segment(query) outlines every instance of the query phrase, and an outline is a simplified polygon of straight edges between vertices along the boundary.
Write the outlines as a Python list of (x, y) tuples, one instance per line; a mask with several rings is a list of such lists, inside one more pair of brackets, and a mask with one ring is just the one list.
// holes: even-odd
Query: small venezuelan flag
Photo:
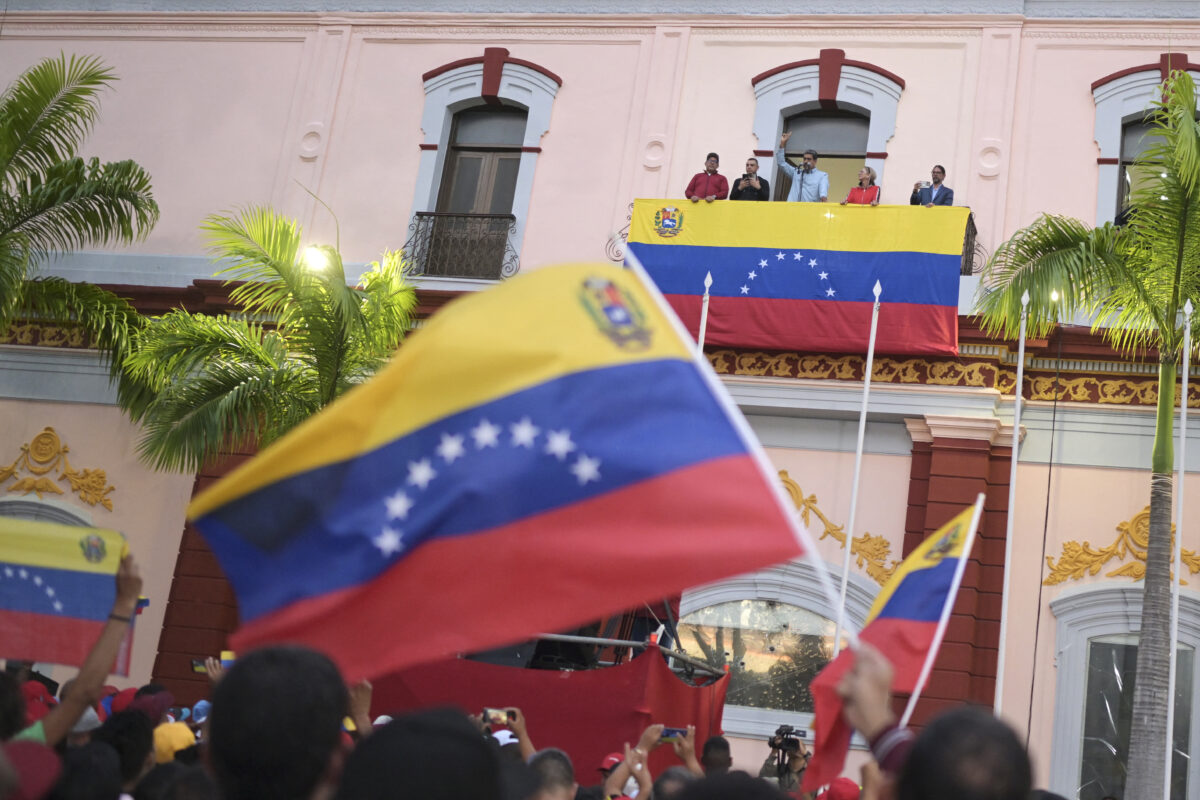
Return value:
[(716, 345), (858, 354), (867, 350), (876, 279), (882, 286), (876, 350), (886, 354), (957, 354), (959, 275), (969, 209), (958, 207), (866, 206), (807, 203), (682, 203), (677, 200), (636, 200), (628, 244), (693, 335), (698, 334), (705, 275), (713, 274), (705, 343)]
[[(916, 688), (927, 659), (936, 655), (944, 630), (941, 621), (953, 603), (974, 538), (974, 523), (982, 500), (952, 519), (932, 534), (902, 562), (877, 596), (858, 639), (877, 647), (894, 667), (893, 691), (910, 692)], [(842, 715), (842, 702), (836, 691), (839, 681), (853, 666), (854, 652), (846, 649), (809, 684), (814, 701), (814, 752), (804, 776), (803, 791), (812, 791), (833, 781), (842, 772), (852, 733)]]
[(115, 575), (127, 547), (124, 537), (115, 531), (38, 522), (0, 517), (0, 642), (7, 657), (71, 665), (81, 665), (100, 634), (116, 597)]
[(609, 264), (543, 268), (448, 305), (407, 341), (384, 370), (195, 499), (188, 513), (205, 536), (237, 592), (243, 623), (230, 642), (239, 653), (262, 643), (289, 641), (308, 644), (330, 654), (350, 677), (372, 676), (438, 657), (505, 644), (545, 630), (558, 630), (705, 582), (793, 558), (801, 554), (797, 530), (765, 457), (708, 367), (696, 361), (692, 345), (635, 273)]

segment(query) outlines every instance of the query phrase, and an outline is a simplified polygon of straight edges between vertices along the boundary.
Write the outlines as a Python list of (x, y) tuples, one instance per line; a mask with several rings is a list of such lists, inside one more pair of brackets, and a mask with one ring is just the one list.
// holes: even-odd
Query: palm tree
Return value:
[(148, 235), (160, 213), (151, 193), (150, 175), (130, 160), (102, 164), (96, 159), (85, 161), (75, 155), (98, 115), (98, 94), (116, 78), (97, 58), (61, 56), (44, 60), (25, 72), (0, 94), (0, 334), (18, 318), (43, 319), (78, 324), (87, 332), (90, 342), (112, 357), (114, 370), (128, 344), (129, 332), (140, 324), (140, 317), (126, 301), (91, 284), (74, 284), (58, 278), (35, 276), (37, 268), (56, 254), (84, 247), (131, 243)]
[[(1094, 326), (1116, 348), (1126, 352), (1158, 350), (1158, 397), (1155, 436), (1151, 465), (1150, 524), (1125, 797), (1162, 798), (1166, 752), (1167, 685), (1169, 660), (1170, 565), (1173, 450), (1173, 420), (1177, 372), (1184, 336), (1180, 312), (1188, 298), (1200, 297), (1200, 127), (1197, 123), (1194, 80), (1184, 71), (1171, 74), (1149, 113), (1155, 139), (1142, 160), (1155, 177), (1133, 195), (1127, 224), (1118, 227), (1108, 224), (1094, 229), (1075, 219), (1046, 214), (998, 248), (983, 278), (990, 290), (978, 304), (989, 332), (1014, 338), (1019, 328), (1022, 293), (1029, 291), (1031, 335), (1043, 335), (1054, 325), (1056, 310), (1069, 317), (1081, 312), (1093, 315)], [(1056, 303), (1050, 299), (1054, 289), (1062, 298)]]
[(194, 471), (231, 444), (265, 445), (272, 442), (370, 376), (388, 359), (410, 326), (416, 300), (413, 288), (405, 281), (402, 254), (389, 251), (361, 277), (359, 287), (348, 287), (338, 247), (302, 247), (302, 232), (298, 224), (267, 208), (251, 207), (234, 216), (213, 215), (203, 224), (213, 254), (228, 265), (219, 271), (234, 287), (229, 297), (242, 311), (235, 315), (210, 316), (177, 310), (152, 320), (136, 337), (120, 378), (119, 401), (131, 420), (144, 426), (138, 451), (147, 462), (159, 469)]

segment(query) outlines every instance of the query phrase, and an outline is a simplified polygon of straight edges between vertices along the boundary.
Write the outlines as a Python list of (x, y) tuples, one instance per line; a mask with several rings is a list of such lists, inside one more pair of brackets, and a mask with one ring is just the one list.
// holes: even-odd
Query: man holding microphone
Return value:
[(829, 191), (829, 181), (827, 173), (815, 168), (819, 155), (812, 149), (806, 150), (803, 155), (803, 163), (801, 168), (794, 167), (784, 156), (784, 147), (792, 135), (789, 130), (783, 134), (775, 153), (775, 161), (783, 171), (791, 177), (792, 181), (787, 200), (805, 202), (827, 202)]

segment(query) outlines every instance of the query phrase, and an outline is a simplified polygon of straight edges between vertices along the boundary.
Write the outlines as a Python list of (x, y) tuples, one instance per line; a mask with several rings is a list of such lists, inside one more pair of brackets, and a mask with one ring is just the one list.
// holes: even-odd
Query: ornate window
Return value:
[(542, 137), (548, 129), (553, 102), (562, 80), (539, 65), (511, 57), (505, 48), (486, 48), (483, 56), (456, 61), (430, 71), (423, 76), (426, 96), (421, 125), (425, 135), (417, 177), (409, 239), (405, 249), (417, 272), (439, 277), (496, 279), (516, 273), (531, 197), (532, 183)]
[[(873, 167), (882, 183), (887, 145), (895, 131), (898, 102), (905, 85), (903, 79), (877, 65), (846, 59), (844, 50), (823, 49), (817, 58), (788, 63), (759, 74), (752, 79), (756, 100), (754, 131), (760, 146), (755, 155), (770, 157), (784, 129), (796, 131), (789, 143), (798, 152), (811, 148), (820, 154), (819, 168), (830, 173), (830, 200), (839, 199), (854, 183), (858, 169), (864, 165)], [(777, 187), (784, 176), (772, 167), (772, 179)]]
[[(1082, 800), (1100, 800), (1107, 795), (1122, 796), (1129, 741), (1130, 719), (1141, 608), (1142, 585), (1082, 589), (1065, 593), (1050, 603), (1058, 622), (1056, 647), (1057, 679), (1050, 781), (1050, 790)], [(1172, 793), (1173, 800), (1185, 800), (1189, 785), (1197, 785), (1198, 768), (1190, 757), (1190, 743), (1197, 740), (1199, 722), (1191, 712), (1196, 691), (1195, 650), (1200, 641), (1200, 600), (1186, 593), (1180, 596), (1180, 643), (1176, 659), (1177, 666)]]
[(1145, 136), (1144, 118), (1152, 102), (1160, 97), (1161, 85), (1173, 69), (1185, 69), (1200, 79), (1200, 65), (1191, 63), (1185, 53), (1165, 53), (1160, 56), (1159, 62), (1129, 68), (1113, 73), (1094, 82), (1091, 86), (1096, 109), (1094, 137), (1100, 151), (1098, 158), (1098, 188), (1096, 214), (1096, 225), (1116, 220), (1127, 201), (1130, 189), (1135, 188), (1139, 177), (1137, 168), (1131, 165), (1149, 143)]

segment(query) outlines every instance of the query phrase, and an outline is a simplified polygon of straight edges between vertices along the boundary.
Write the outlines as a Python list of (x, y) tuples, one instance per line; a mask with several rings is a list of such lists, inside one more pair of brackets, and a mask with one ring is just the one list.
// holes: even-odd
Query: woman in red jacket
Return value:
[(880, 187), (875, 185), (876, 173), (872, 168), (864, 166), (858, 174), (858, 185), (852, 188), (841, 203), (843, 205), (850, 204), (879, 205)]

